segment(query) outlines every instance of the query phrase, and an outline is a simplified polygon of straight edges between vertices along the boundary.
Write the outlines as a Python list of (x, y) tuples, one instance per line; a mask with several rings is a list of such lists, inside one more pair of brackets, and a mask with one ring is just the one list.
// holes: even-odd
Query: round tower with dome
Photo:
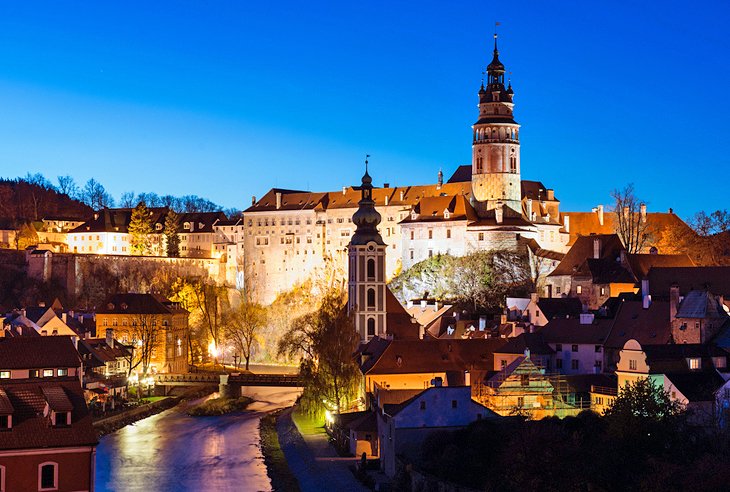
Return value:
[(473, 196), (479, 202), (486, 203), (487, 210), (505, 206), (521, 214), (521, 195), (519, 125), (513, 118), (513, 98), (514, 94), (510, 81), (505, 87), (505, 67), (499, 59), (499, 52), (497, 46), (497, 36), (495, 32), (493, 58), (486, 71), (486, 87), (484, 80), (479, 91), (479, 119), (473, 126), (472, 185)]

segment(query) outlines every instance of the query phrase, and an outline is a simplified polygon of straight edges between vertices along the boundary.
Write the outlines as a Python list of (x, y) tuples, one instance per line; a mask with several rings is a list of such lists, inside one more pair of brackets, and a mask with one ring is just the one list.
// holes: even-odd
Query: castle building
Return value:
[[(505, 65), (500, 61), (496, 34), (492, 59), (486, 70), (487, 77), (478, 90), (478, 117), (472, 128), (472, 163), (458, 167), (446, 182), (439, 170), (437, 182), (429, 185), (372, 187), (369, 193), (381, 216), (381, 237), (385, 244), (385, 280), (437, 254), (463, 255), (479, 250), (530, 248), (533, 253), (546, 256), (552, 269), (577, 236), (603, 232), (612, 223), (609, 217), (604, 222), (602, 205), (592, 212), (562, 213), (554, 191), (539, 181), (521, 180), (520, 126), (514, 119), (514, 91), (509, 80), (505, 82)], [(345, 277), (351, 252), (348, 248), (356, 227), (352, 219), (361, 199), (361, 189), (343, 187), (341, 191), (313, 192), (273, 188), (258, 200), (254, 197), (251, 206), (244, 211), (242, 239), (244, 255), (242, 272), (243, 282), (261, 303), (270, 303), (280, 294), (309, 279), (329, 280)], [(664, 224), (685, 223), (670, 214), (647, 214), (647, 219), (662, 229)]]

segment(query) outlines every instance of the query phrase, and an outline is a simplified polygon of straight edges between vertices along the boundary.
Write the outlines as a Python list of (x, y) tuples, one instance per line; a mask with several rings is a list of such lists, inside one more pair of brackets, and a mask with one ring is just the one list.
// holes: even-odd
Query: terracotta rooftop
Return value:
[(69, 336), (48, 336), (46, 337), (26, 337), (0, 338), (0, 369), (6, 370), (21, 369), (64, 368), (81, 367), (81, 360)]
[(642, 301), (627, 301), (620, 302), (613, 321), (612, 328), (607, 340), (606, 345), (613, 348), (622, 348), (628, 339), (636, 339), (642, 346), (651, 345), (665, 345), (671, 343), (672, 339), (669, 312), (669, 302), (663, 301), (653, 301), (647, 309), (643, 308)]
[[(2, 433), (0, 440), (0, 450), (56, 448), (96, 445), (98, 441), (84, 400), (83, 391), (77, 378), (68, 378), (70, 380), (15, 383), (11, 382), (0, 384), (0, 389), (12, 408), (12, 428)], [(51, 426), (50, 416), (43, 416), (46, 405), (59, 412), (71, 411), (71, 426)]]
[(598, 234), (587, 236), (580, 236), (571, 247), (555, 270), (548, 275), (553, 276), (572, 275), (578, 271), (589, 258), (594, 258), (595, 241), (599, 241), (600, 246), (598, 258), (614, 261), (619, 257), (624, 247), (618, 235), (614, 234)]
[(653, 299), (668, 299), (671, 286), (676, 283), (680, 289), (680, 295), (684, 295), (693, 290), (708, 290), (715, 294), (730, 298), (730, 266), (718, 267), (652, 267), (647, 276), (649, 283), (649, 290)]
[(580, 319), (565, 319), (557, 318), (552, 320), (538, 331), (545, 341), (547, 343), (584, 344), (595, 345), (602, 345), (606, 343), (612, 326), (613, 320), (607, 319), (594, 319), (592, 323), (588, 324), (581, 324)]
[(110, 297), (107, 301), (97, 308), (97, 314), (166, 314), (183, 313), (188, 312), (175, 303), (170, 301), (162, 296), (154, 294), (144, 294), (129, 293), (125, 294), (116, 294)]

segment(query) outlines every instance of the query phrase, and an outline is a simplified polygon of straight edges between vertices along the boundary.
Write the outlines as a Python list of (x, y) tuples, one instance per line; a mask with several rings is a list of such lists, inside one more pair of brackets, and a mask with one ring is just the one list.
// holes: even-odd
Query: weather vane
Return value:
[(368, 170), (368, 158), (372, 155), (366, 154), (365, 162), (366, 168), (366, 173)]

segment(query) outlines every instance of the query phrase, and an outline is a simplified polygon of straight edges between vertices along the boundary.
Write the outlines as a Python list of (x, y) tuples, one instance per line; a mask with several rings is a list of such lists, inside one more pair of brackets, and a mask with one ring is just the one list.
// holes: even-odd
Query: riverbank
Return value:
[(279, 441), (276, 425), (278, 418), (285, 409), (267, 414), (261, 417), (259, 424), (260, 444), (262, 453), (267, 470), (267, 474), (270, 479), (273, 492), (300, 492), (299, 483), (289, 467)]
[(315, 422), (302, 415), (297, 414), (293, 417), (296, 406), (282, 410), (276, 421), (276, 430), (281, 449), (291, 472), (296, 478), (301, 492), (337, 492), (341, 491), (362, 492), (368, 492), (368, 489), (358, 482), (350, 470), (350, 465), (355, 464), (356, 458), (344, 458), (339, 456), (329, 441), (328, 436), (320, 422)]
[(138, 406), (136, 407), (109, 417), (99, 419), (93, 422), (93, 425), (100, 437), (117, 431), (140, 420), (144, 419), (157, 414), (174, 407), (185, 401), (203, 397), (215, 392), (215, 387), (206, 387), (187, 392), (181, 396), (172, 396)]

